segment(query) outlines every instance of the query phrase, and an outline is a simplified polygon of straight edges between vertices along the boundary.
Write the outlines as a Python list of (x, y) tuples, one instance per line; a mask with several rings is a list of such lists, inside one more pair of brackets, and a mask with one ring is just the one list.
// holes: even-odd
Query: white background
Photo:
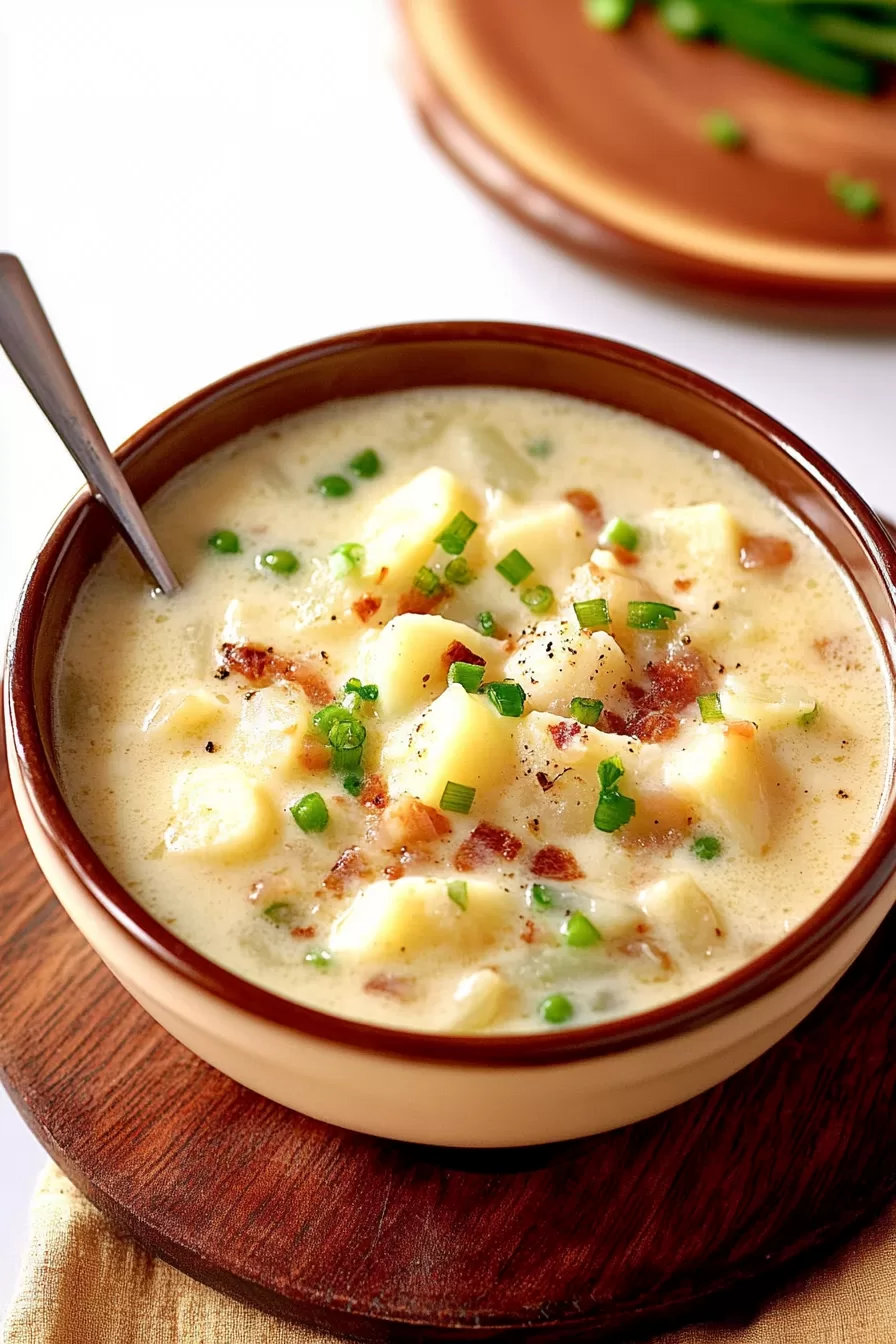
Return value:
[[(591, 273), (529, 236), (483, 201), (430, 148), (407, 111), (400, 87), (400, 46), (388, 0), (49, 0), (7, 0), (0, 28), (0, 245), (22, 255), (109, 443), (117, 444), (156, 412), (214, 377), (283, 348), (341, 330), (414, 319), (492, 317), (565, 325), (611, 336), (659, 352), (726, 383), (790, 425), (834, 461), (877, 506), (896, 512), (893, 459), (896, 341), (885, 338), (793, 334), (689, 311)], [(0, 355), (0, 630), (4, 629), (27, 564), (55, 515), (78, 484), (75, 469)], [(24, 1238), (29, 1191), (44, 1159), (5, 1096), (0, 1093), (0, 1308), (7, 1301)]]

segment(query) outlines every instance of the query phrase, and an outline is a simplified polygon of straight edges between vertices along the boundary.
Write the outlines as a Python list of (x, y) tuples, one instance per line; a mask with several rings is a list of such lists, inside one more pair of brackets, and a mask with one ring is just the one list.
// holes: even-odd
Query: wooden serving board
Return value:
[(665, 1115), (593, 1140), (507, 1152), (431, 1150), (378, 1140), (327, 1127), (270, 1103), (201, 1063), (159, 1028), (118, 985), (71, 924), (41, 878), (15, 816), (4, 770), (0, 791), (0, 1076), (32, 1130), (69, 1176), (105, 1213), (153, 1252), (214, 1287), (288, 1318), (366, 1339), (444, 1339), (631, 1340), (633, 1334), (709, 1314), (758, 1297), (756, 1278), (793, 1268), (806, 1254), (827, 1246), (874, 1213), (896, 1190), (895, 922), (891, 919), (838, 987), (794, 1034), (728, 1083)]
[[(811, 307), (814, 316), (885, 325), (896, 323), (896, 87), (869, 100), (825, 89), (714, 44), (674, 40), (645, 6), (622, 33), (600, 32), (585, 25), (580, 0), (401, 0), (411, 47), (411, 91), (426, 127), (458, 166), (495, 200), (540, 233), (588, 260), (659, 286), (685, 287), (707, 298), (761, 305), (778, 316)], [(876, 180), (887, 204), (874, 219), (853, 218), (829, 198), (826, 183), (832, 170)], [(749, 134), (749, 148), (728, 154), (706, 143), (700, 127), (704, 114), (719, 107), (735, 115)]]

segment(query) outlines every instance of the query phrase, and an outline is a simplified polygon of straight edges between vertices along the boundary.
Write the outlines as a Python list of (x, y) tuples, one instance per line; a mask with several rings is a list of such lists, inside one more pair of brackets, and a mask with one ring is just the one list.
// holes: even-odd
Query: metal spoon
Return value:
[(95, 497), (110, 510), (131, 550), (164, 595), (177, 591), (180, 585), (152, 533), (128, 483), (103, 438), (66, 361), (35, 292), (18, 257), (0, 253), (0, 345), (82, 471)]

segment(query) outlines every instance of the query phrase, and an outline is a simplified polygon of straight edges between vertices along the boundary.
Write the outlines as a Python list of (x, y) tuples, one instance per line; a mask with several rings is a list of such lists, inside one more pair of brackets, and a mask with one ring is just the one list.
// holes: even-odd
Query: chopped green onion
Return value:
[(266, 570), (283, 575), (293, 574), (299, 568), (299, 560), (292, 551), (277, 548), (259, 555), (256, 560), (256, 566), (261, 570)]
[(413, 582), (415, 587), (427, 596), (433, 596), (441, 589), (441, 582), (437, 574), (430, 568), (426, 566), (422, 566), (417, 572)]
[(636, 807), (634, 800), (615, 791), (601, 793), (594, 815), (594, 826), (599, 830), (606, 833), (611, 833), (627, 823), (635, 815)]
[(633, 629), (650, 630), (667, 630), (668, 622), (676, 618), (680, 609), (665, 603), (648, 601), (630, 601), (628, 605), (628, 626)]
[(465, 586), (469, 584), (475, 579), (476, 575), (465, 558), (461, 556), (450, 561), (445, 568), (445, 577), (447, 581), (458, 586)]
[(713, 27), (723, 43), (745, 54), (792, 71), (810, 80), (849, 92), (866, 95), (874, 92), (878, 84), (877, 67), (872, 62), (855, 58), (818, 40), (798, 14), (788, 14), (785, 6), (776, 4), (736, 3), (727, 0), (726, 4), (715, 2), (712, 8)]
[(590, 26), (607, 31), (614, 31), (622, 28), (628, 23), (634, 10), (635, 0), (583, 0), (583, 9), (585, 20)]
[(456, 556), (462, 553), (467, 543), (479, 524), (462, 511), (457, 513), (448, 525), (435, 539), (435, 543), (449, 554)]
[(692, 851), (697, 858), (704, 861), (715, 859), (721, 853), (722, 847), (721, 841), (713, 835), (698, 836), (693, 842), (691, 847)]
[(572, 604), (581, 629), (591, 629), (610, 626), (610, 615), (607, 601), (603, 598), (596, 598)]
[(520, 717), (523, 712), (525, 700), (525, 694), (522, 687), (518, 684), (513, 682), (491, 682), (480, 687), (481, 691), (486, 694), (489, 700), (503, 717)]
[(373, 478), (379, 474), (382, 468), (381, 460), (375, 450), (369, 448), (362, 451), (350, 460), (349, 467), (358, 477), (365, 479)]
[(742, 126), (731, 114), (718, 108), (705, 114), (700, 123), (702, 134), (707, 141), (722, 150), (732, 151), (742, 148), (746, 142), (746, 135)]
[(466, 880), (454, 880), (447, 883), (447, 890), (449, 898), (462, 910), (468, 909), (468, 888)]
[(815, 722), (819, 714), (819, 706), (816, 701), (812, 708), (801, 713), (797, 717), (796, 721), (799, 726), (804, 727), (808, 727)]
[(328, 733), (328, 743), (333, 750), (332, 761), (333, 768), (339, 773), (356, 768), (360, 763), (363, 747), (367, 734), (365, 726), (355, 717), (346, 720), (338, 721), (333, 724)]
[(578, 911), (570, 915), (560, 928), (568, 946), (580, 948), (592, 946), (602, 940), (600, 932), (585, 915)]
[(598, 540), (600, 545), (604, 547), (618, 546), (627, 551), (633, 552), (637, 549), (639, 538), (638, 531), (630, 524), (619, 517), (611, 519), (600, 534)]
[(439, 805), (442, 810), (464, 814), (468, 814), (472, 806), (476, 791), (475, 787), (468, 786), (451, 781), (447, 781), (443, 790)]
[(529, 576), (533, 571), (534, 567), (517, 549), (512, 549), (494, 568), (512, 585), (517, 585)]
[(555, 889), (545, 884), (537, 883), (532, 883), (529, 889), (528, 895), (530, 905), (543, 909), (551, 908), (554, 904)]
[(349, 480), (340, 475), (327, 475), (317, 480), (317, 487), (320, 494), (327, 498), (339, 498), (351, 494), (352, 486)]
[(294, 912), (294, 908), (290, 902), (275, 902), (265, 908), (262, 912), (264, 918), (277, 925), (286, 925), (291, 919)]
[(377, 701), (379, 694), (379, 688), (374, 684), (362, 684), (359, 678), (353, 677), (346, 682), (344, 689), (346, 695), (357, 695), (362, 701)]
[(710, 15), (706, 6), (698, 0), (660, 0), (658, 11), (660, 20), (669, 32), (675, 36), (688, 41), (707, 35), (711, 30)]
[(335, 723), (352, 721), (355, 716), (349, 708), (338, 704), (330, 704), (315, 712), (312, 718), (312, 726), (325, 740), (328, 736)]
[(297, 825), (306, 833), (312, 833), (321, 832), (326, 829), (329, 819), (329, 814), (327, 806), (322, 796), (317, 791), (306, 795), (293, 804), (290, 810), (292, 816)]
[(713, 722), (725, 720), (721, 705), (719, 693), (712, 693), (698, 696), (697, 703), (703, 722)]
[(379, 696), (379, 686), (371, 683), (362, 685), (359, 692), (362, 700), (369, 702), (374, 702), (378, 700)]
[(483, 634), (490, 637), (496, 637), (497, 623), (493, 614), (489, 611), (484, 611), (479, 613), (477, 620), (480, 628)]
[(543, 437), (529, 441), (526, 446), (526, 451), (530, 456), (540, 459), (544, 459), (552, 455), (554, 450), (552, 442), (547, 438)]
[(361, 793), (363, 788), (363, 778), (357, 774), (347, 774), (343, 780), (343, 786), (347, 793), (354, 797), (358, 797)]
[(307, 964), (311, 965), (318, 969), (326, 969), (332, 961), (332, 956), (331, 952), (325, 949), (312, 949), (305, 955), (304, 960)]
[(582, 697), (574, 697), (570, 703), (569, 711), (572, 717), (582, 724), (588, 726), (596, 725), (603, 710), (603, 704), (601, 700)]
[(552, 589), (546, 585), (535, 585), (522, 591), (520, 595), (522, 602), (532, 611), (537, 614), (543, 614), (550, 609), (554, 601), (554, 595)]
[(212, 549), (223, 554), (232, 554), (239, 553), (241, 549), (239, 538), (236, 533), (228, 529), (223, 529), (212, 533), (207, 539), (207, 545)]
[(562, 1025), (571, 1019), (574, 1014), (574, 1007), (567, 996), (556, 992), (544, 999), (539, 1005), (538, 1011), (543, 1021), (551, 1025)]
[(362, 562), (364, 555), (364, 547), (359, 543), (348, 542), (339, 545), (331, 553), (329, 557), (329, 566), (332, 573), (338, 577), (344, 577), (357, 567)]
[(448, 670), (447, 680), (449, 684), (460, 684), (467, 691), (471, 693), (477, 690), (482, 680), (484, 673), (484, 668), (480, 665), (463, 662), (452, 662)]
[(605, 759), (599, 763), (597, 770), (601, 791), (611, 791), (625, 773), (620, 757), (616, 755)]
[(858, 217), (870, 217), (879, 210), (881, 203), (880, 191), (875, 183), (869, 180), (855, 179), (842, 172), (834, 172), (829, 176), (827, 185), (829, 194), (847, 212)]

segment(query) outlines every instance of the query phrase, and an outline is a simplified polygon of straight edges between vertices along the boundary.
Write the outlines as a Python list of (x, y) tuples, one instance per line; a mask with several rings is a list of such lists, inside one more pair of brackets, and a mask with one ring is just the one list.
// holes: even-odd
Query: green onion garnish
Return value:
[(349, 467), (358, 477), (365, 479), (373, 478), (379, 474), (382, 468), (381, 460), (375, 450), (369, 448), (362, 451), (350, 460)]
[(343, 497), (351, 493), (352, 485), (348, 479), (340, 475), (329, 475), (321, 478), (317, 481), (317, 488), (320, 494), (327, 498), (336, 498)]
[(415, 587), (427, 596), (433, 596), (441, 589), (441, 582), (437, 574), (430, 568), (426, 566), (422, 566), (417, 572), (413, 581)]
[(448, 525), (435, 539), (435, 543), (449, 554), (457, 556), (463, 552), (466, 544), (479, 525), (462, 511), (457, 513)]
[(555, 890), (546, 884), (534, 883), (529, 887), (528, 896), (530, 905), (534, 906), (541, 909), (546, 909), (552, 907), (554, 903)]
[(808, 727), (815, 722), (819, 714), (819, 706), (816, 701), (812, 708), (801, 713), (797, 717), (796, 721), (799, 726), (804, 727)]
[(636, 806), (634, 800), (620, 793), (617, 786), (624, 773), (624, 769), (619, 755), (606, 759), (599, 764), (597, 772), (601, 790), (593, 820), (595, 828), (606, 833), (612, 833), (631, 820), (635, 814)]
[(306, 795), (293, 804), (290, 810), (292, 816), (297, 825), (306, 833), (312, 833), (321, 832), (326, 829), (329, 819), (329, 814), (327, 806), (322, 796), (317, 791)]
[(304, 956), (304, 962), (318, 969), (326, 969), (332, 961), (332, 955), (327, 949), (312, 949)]
[(360, 763), (363, 747), (367, 734), (366, 727), (355, 717), (348, 720), (338, 721), (331, 727), (328, 736), (328, 743), (332, 749), (332, 767), (338, 772), (354, 770)]
[(347, 793), (354, 797), (358, 797), (361, 793), (363, 788), (363, 778), (357, 774), (347, 774), (343, 780), (343, 786)]
[(879, 210), (881, 203), (880, 191), (875, 183), (869, 180), (854, 179), (842, 172), (835, 172), (829, 176), (827, 185), (829, 194), (845, 211), (858, 217), (870, 217)]
[(223, 529), (212, 533), (207, 539), (207, 545), (212, 549), (223, 554), (232, 554), (239, 553), (241, 549), (239, 538), (233, 530)]
[(262, 912), (264, 918), (277, 925), (284, 925), (290, 922), (294, 912), (294, 908), (290, 902), (275, 902), (265, 908)]
[(574, 1008), (568, 997), (564, 994), (556, 993), (547, 997), (539, 1004), (538, 1011), (543, 1021), (551, 1025), (562, 1025), (571, 1019), (574, 1014)]
[(680, 609), (665, 603), (648, 601), (630, 601), (628, 605), (628, 626), (633, 629), (648, 630), (667, 630), (668, 622), (676, 618)]
[(352, 711), (346, 707), (338, 704), (330, 704), (315, 712), (312, 718), (312, 725), (322, 738), (327, 739), (333, 725), (339, 722), (352, 721), (355, 717)]
[(288, 550), (277, 548), (259, 555), (256, 559), (257, 568), (283, 575), (293, 574), (299, 567), (299, 562), (294, 553)]
[(465, 558), (461, 556), (450, 561), (445, 568), (445, 577), (448, 582), (460, 586), (465, 586), (469, 584), (475, 579), (476, 575)]
[(500, 561), (496, 564), (495, 569), (512, 585), (517, 585), (529, 576), (533, 571), (534, 567), (517, 549), (513, 549)]
[(523, 712), (525, 700), (525, 694), (522, 687), (515, 682), (488, 682), (480, 688), (503, 717), (520, 717)]
[(575, 697), (571, 700), (569, 709), (570, 715), (583, 725), (590, 726), (596, 725), (603, 710), (603, 704), (601, 700), (582, 697)]
[(713, 835), (698, 836), (693, 842), (691, 847), (692, 851), (697, 858), (704, 861), (715, 859), (721, 853), (722, 847), (721, 841)]
[(561, 931), (568, 946), (580, 948), (592, 946), (602, 940), (600, 932), (585, 915), (580, 912), (575, 912), (561, 925)]
[(468, 909), (468, 889), (467, 882), (463, 880), (454, 880), (447, 883), (447, 890), (449, 898), (462, 910)]
[(336, 547), (329, 556), (329, 566), (332, 573), (338, 577), (343, 577), (359, 566), (364, 556), (364, 547), (359, 543), (346, 542)]
[(495, 637), (497, 627), (497, 623), (493, 614), (489, 611), (484, 611), (479, 613), (477, 620), (482, 633), (490, 637)]
[(625, 773), (621, 758), (617, 755), (603, 760), (598, 766), (597, 772), (601, 790), (604, 792), (612, 790)]
[(581, 629), (591, 629), (610, 626), (610, 615), (607, 601), (603, 598), (596, 598), (572, 604)]
[(600, 545), (604, 547), (618, 546), (627, 551), (633, 552), (637, 549), (639, 538), (638, 531), (630, 524), (619, 517), (611, 519), (600, 534), (598, 540)]
[(471, 809), (476, 792), (476, 788), (451, 781), (447, 781), (443, 790), (439, 805), (442, 810), (464, 814), (468, 814)]
[(722, 710), (719, 693), (713, 693), (697, 696), (697, 703), (703, 722), (714, 722), (724, 720), (724, 714)]
[(463, 662), (452, 662), (448, 670), (447, 680), (449, 684), (459, 684), (467, 691), (471, 693), (477, 690), (482, 680), (484, 673), (484, 668), (480, 665)]
[(628, 23), (634, 10), (635, 0), (583, 0), (583, 11), (586, 22), (591, 26), (606, 31), (614, 31), (622, 28)]
[(379, 695), (379, 690), (377, 685), (373, 684), (362, 684), (359, 678), (350, 678), (345, 685), (344, 691), (346, 695), (355, 694), (362, 700), (372, 702), (377, 700)]
[(733, 151), (743, 147), (746, 142), (746, 135), (740, 123), (729, 112), (719, 109), (706, 113), (700, 123), (702, 134), (708, 142), (725, 151)]
[(526, 445), (526, 450), (527, 454), (535, 458), (542, 459), (549, 457), (553, 452), (553, 443), (548, 439), (543, 437), (529, 441)]
[(522, 601), (533, 613), (540, 614), (546, 613), (554, 603), (554, 595), (552, 589), (546, 585), (535, 585), (522, 591), (520, 595)]

